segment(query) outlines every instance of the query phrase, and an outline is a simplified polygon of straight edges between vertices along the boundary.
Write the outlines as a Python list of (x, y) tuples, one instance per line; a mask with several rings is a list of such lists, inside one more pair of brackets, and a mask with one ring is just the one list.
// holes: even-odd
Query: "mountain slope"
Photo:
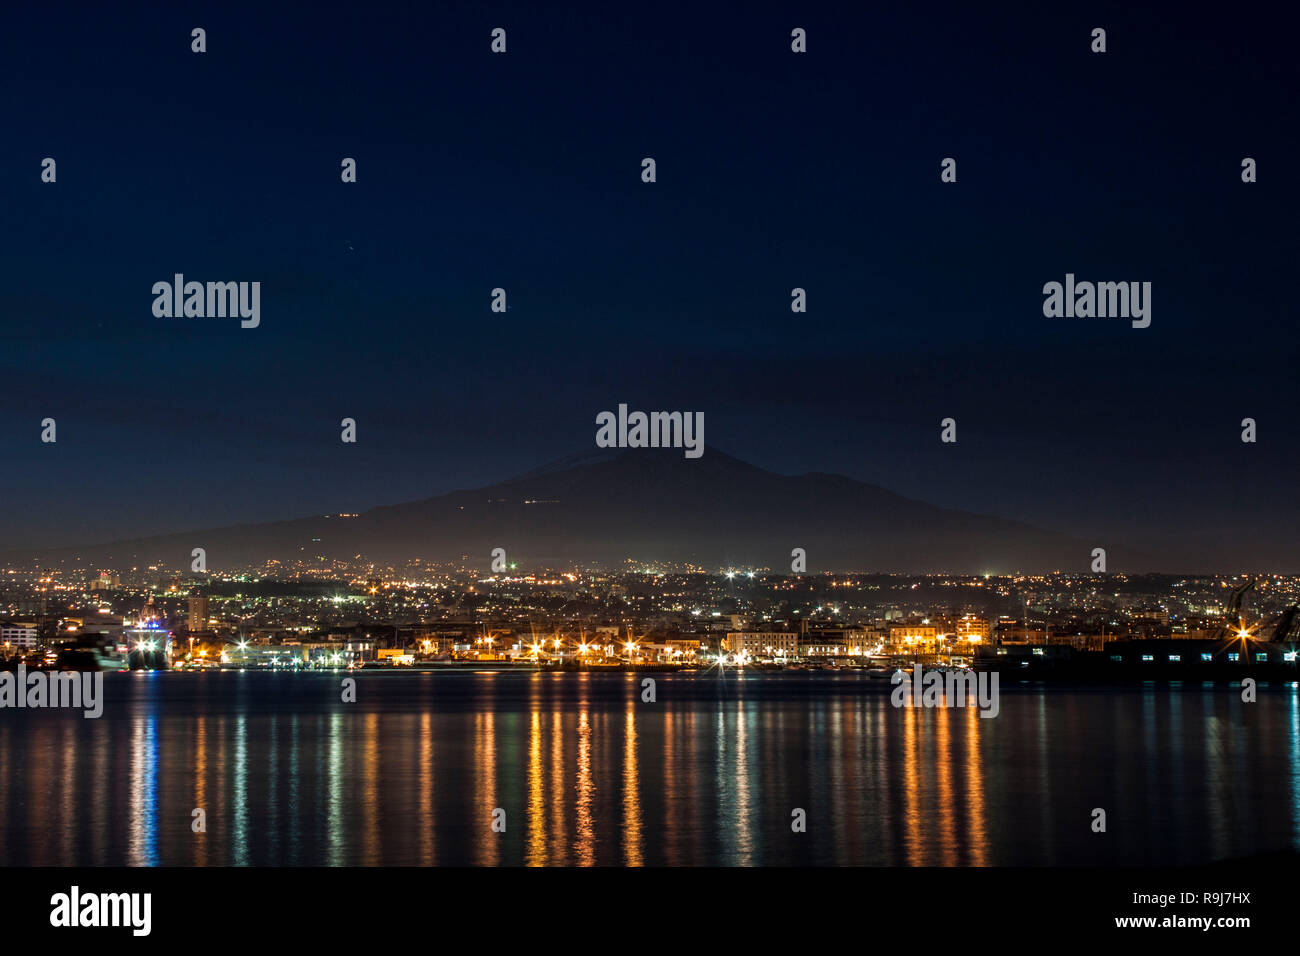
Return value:
[[(401, 564), (413, 557), (439, 561), (460, 560), (487, 568), (492, 549), (501, 547), (519, 568), (599, 563), (617, 565), (625, 560), (695, 562), (707, 568), (756, 566), (788, 571), (793, 547), (805, 548), (809, 571), (842, 570), (989, 572), (1088, 569), (1092, 545), (1004, 519), (939, 508), (842, 476), (814, 473), (788, 477), (768, 472), (710, 448), (701, 459), (687, 460), (679, 450), (640, 449), (579, 455), (486, 488), (458, 491), (420, 501), (374, 509), (354, 518), (322, 517), (231, 527), (50, 552), (38, 557), (66, 561), (74, 554), (84, 561), (110, 567), (161, 562), (170, 567), (189, 567), (191, 548), (204, 547), (211, 570), (259, 563), (271, 557), (287, 562), (314, 555)], [(1119, 567), (1125, 556), (1110, 552), (1111, 567)]]

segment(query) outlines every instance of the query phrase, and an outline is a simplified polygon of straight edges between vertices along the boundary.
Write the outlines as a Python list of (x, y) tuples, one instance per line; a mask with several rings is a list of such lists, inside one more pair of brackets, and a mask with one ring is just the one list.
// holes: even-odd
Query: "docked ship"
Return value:
[(80, 637), (62, 647), (58, 652), (55, 666), (61, 670), (90, 671), (115, 671), (128, 669), (128, 660), (126, 655), (120, 652), (115, 642), (103, 635), (93, 634)]
[(1300, 678), (1297, 662), (1297, 647), (1300, 643), (1300, 606), (1292, 605), (1276, 618), (1247, 628), (1241, 615), (1241, 599), (1255, 584), (1249, 580), (1233, 592), (1217, 632), (1209, 638), (1143, 638), (1106, 641), (1101, 650), (1082, 650), (1068, 644), (1007, 644), (977, 648), (973, 666), (979, 670), (997, 670), (1009, 679), (1117, 682), (1138, 680), (1237, 681), (1247, 677), (1266, 682), (1293, 682)]

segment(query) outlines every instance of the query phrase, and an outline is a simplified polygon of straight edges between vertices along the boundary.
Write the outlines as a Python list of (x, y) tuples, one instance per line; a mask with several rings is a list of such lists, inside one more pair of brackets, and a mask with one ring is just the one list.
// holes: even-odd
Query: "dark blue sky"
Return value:
[[(679, 5), (397, 4), (280, 13), (221, 2), (129, 11), (44, 7), (10, 12), (0, 33), (5, 94), (3, 350), (4, 546), (50, 545), (370, 507), (491, 482), (594, 445), (596, 412), (616, 408), (704, 410), (707, 443), (777, 472), (837, 471), (939, 504), (1003, 515), (1104, 541), (1223, 550), (1225, 560), (1297, 565), (1294, 174), (1296, 78), (1290, 33), (1265, 10), (1242, 15), (1179, 5), (1160, 15), (1089, 2), (1027, 12), (914, 3), (868, 13), (862, 4)], [(155, 319), (150, 286), (179, 272), (194, 280), (261, 280), (262, 327), (243, 331), (234, 319)], [(1153, 323), (1042, 317), (1042, 285), (1069, 272), (1082, 279), (1152, 281)], [(958, 419), (958, 445), (938, 442), (942, 417)], [(58, 419), (58, 445), (40, 444), (39, 421)], [(358, 420), (359, 444), (338, 441), (343, 416)], [(1088, 52), (1092, 27), (1108, 29), (1108, 53)], [(789, 52), (792, 27), (808, 29), (809, 53)], [(508, 54), (488, 52), (494, 26), (508, 29)], [(1259, 183), (1240, 182), (1241, 157), (1258, 159)], [(808, 289), (809, 313), (789, 312), (793, 286)], [(1259, 444), (1239, 441), (1244, 416), (1259, 420)], [(357, 184), (339, 182), (343, 156), (358, 159)], [(958, 183), (940, 183), (939, 161), (957, 158)], [(494, 286), (508, 290), (509, 312), (488, 311)], [(58, 183), (38, 181), (44, 156), (58, 160)], [(190, 53), (192, 27), (207, 29), (208, 53)], [(640, 182), (642, 157), (658, 160), (658, 183)]]

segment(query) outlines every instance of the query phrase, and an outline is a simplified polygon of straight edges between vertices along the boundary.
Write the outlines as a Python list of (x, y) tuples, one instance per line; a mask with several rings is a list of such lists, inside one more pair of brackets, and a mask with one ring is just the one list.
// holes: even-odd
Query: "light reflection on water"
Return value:
[[(894, 709), (887, 683), (856, 674), (624, 674), (497, 672), (359, 673), (357, 704), (340, 702), (340, 674), (107, 674), (105, 716), (95, 721), (62, 711), (0, 711), (0, 863), (7, 865), (1029, 865), (1189, 863), (1300, 848), (1300, 697), (1295, 687), (1265, 687), (1252, 705), (1227, 685), (1146, 685), (1111, 690), (1004, 686), (999, 717), (982, 720), (975, 709)], [(1107, 809), (1108, 833), (1091, 832), (1092, 808)], [(190, 830), (195, 807), (206, 810), (207, 833)], [(645, 676), (656, 679), (657, 702), (641, 701)], [(794, 809), (807, 811), (807, 833), (790, 829)], [(491, 830), (496, 809), (505, 810), (506, 832)]]

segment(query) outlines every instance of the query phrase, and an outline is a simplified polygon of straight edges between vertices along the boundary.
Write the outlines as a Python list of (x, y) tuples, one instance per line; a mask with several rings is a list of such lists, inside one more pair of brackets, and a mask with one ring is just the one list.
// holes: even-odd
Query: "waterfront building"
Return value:
[(791, 631), (745, 631), (727, 633), (723, 646), (728, 653), (736, 654), (742, 652), (753, 658), (793, 657), (799, 654), (799, 633)]
[(990, 636), (990, 623), (987, 618), (970, 614), (959, 617), (954, 623), (954, 631), (955, 639), (960, 642), (977, 643), (987, 643)]

